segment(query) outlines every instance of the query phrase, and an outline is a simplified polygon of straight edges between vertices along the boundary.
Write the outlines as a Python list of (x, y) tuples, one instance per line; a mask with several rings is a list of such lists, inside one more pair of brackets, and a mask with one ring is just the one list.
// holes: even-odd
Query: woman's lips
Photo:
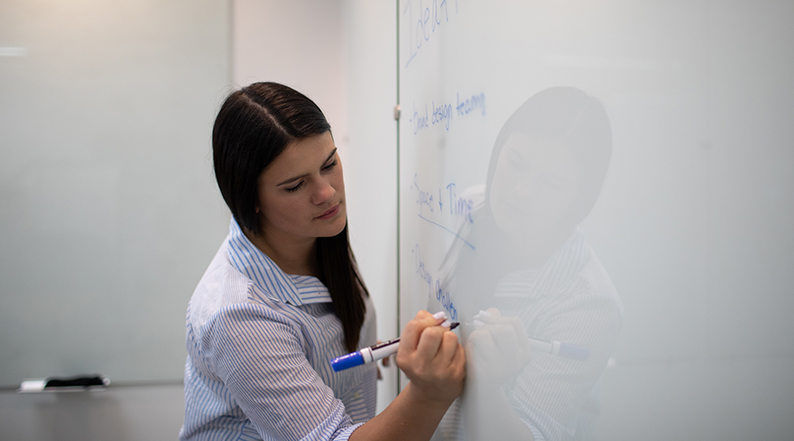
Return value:
[(335, 216), (339, 211), (341, 203), (340, 203), (315, 218), (318, 219), (323, 219), (321, 220), (329, 219)]

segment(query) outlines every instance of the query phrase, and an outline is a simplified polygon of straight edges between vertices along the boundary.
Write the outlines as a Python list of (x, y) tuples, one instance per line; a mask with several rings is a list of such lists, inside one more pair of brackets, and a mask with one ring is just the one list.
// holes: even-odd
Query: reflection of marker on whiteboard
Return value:
[[(396, 353), (399, 347), (400, 337), (371, 346), (363, 348), (358, 351), (332, 359), (330, 363), (334, 371), (336, 372), (385, 358)], [(457, 327), (459, 323), (446, 320), (439, 326), (447, 327), (451, 330)], [(444, 318), (446, 315), (441, 312), (433, 315), (438, 319)]]
[[(566, 358), (585, 361), (589, 358), (589, 349), (557, 341), (542, 339), (535, 337), (528, 337), (532, 350), (553, 355), (557, 355)], [(481, 319), (487, 319), (491, 317), (490, 313), (486, 311), (481, 311), (475, 316), (473, 324), (477, 328), (487, 325)]]

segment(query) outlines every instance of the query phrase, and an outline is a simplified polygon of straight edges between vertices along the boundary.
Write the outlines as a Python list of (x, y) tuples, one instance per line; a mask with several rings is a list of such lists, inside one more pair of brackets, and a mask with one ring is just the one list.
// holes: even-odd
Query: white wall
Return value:
[[(203, 235), (207, 240), (194, 242), (190, 249), (205, 250), (194, 257), (208, 261), (225, 233), (228, 215), (212, 182), (209, 143), (211, 121), (224, 96), (231, 90), (258, 80), (287, 83), (315, 100), (329, 119), (345, 165), (352, 243), (378, 312), (380, 337), (389, 339), (397, 334), (396, 127), (392, 114), (396, 98), (396, 27), (393, 3), (360, 1), (287, 1), (221, 0), (192, 6), (194, 14), (188, 17), (173, 3), (162, 11), (144, 1), (113, 8), (92, 1), (57, 8), (45, 3), (19, 2), (5, 5), (7, 13), (0, 13), (0, 47), (27, 47), (26, 51), (6, 50), (1, 53), (28, 57), (0, 57), (5, 73), (16, 74), (32, 63), (40, 63), (38, 49), (55, 41), (39, 27), (51, 23), (50, 29), (79, 26), (85, 31), (75, 44), (61, 35), (62, 48), (54, 47), (56, 57), (71, 67), (48, 86), (54, 89), (38, 97), (54, 105), (53, 94), (75, 94), (80, 90), (64, 73), (78, 76), (83, 86), (91, 87), (91, 66), (101, 68), (97, 75), (112, 79), (114, 70), (101, 70), (111, 53), (121, 79), (131, 82), (149, 75), (138, 59), (130, 61), (130, 53), (147, 60), (154, 42), (112, 21), (126, 22), (140, 15), (159, 25), (163, 23), (173, 32), (164, 38), (177, 38), (194, 24), (208, 33), (217, 31), (210, 23), (225, 23), (210, 42), (193, 38), (177, 55), (208, 63), (202, 74), (220, 71), (230, 85), (207, 91), (213, 99), (204, 123), (191, 125), (191, 135), (201, 138), (189, 145), (192, 152), (190, 173), (202, 181), (200, 186), (193, 185), (190, 201), (210, 211), (215, 226), (220, 219), (219, 236)], [(174, 439), (182, 421), (184, 405), (181, 384), (119, 386), (117, 382), (106, 391), (92, 393), (19, 395), (11, 387), (0, 391), (0, 439), (32, 440), (81, 439), (158, 440)], [(63, 128), (76, 128), (89, 139), (100, 132), (69, 123), (80, 116), (79, 105), (111, 101), (114, 95), (108, 91), (80, 103), (67, 104), (56, 124), (38, 127), (26, 112), (6, 110), (18, 120), (20, 128), (42, 139), (41, 146), (58, 147), (65, 138)], [(189, 265), (195, 276), (182, 277), (190, 286), (179, 290), (177, 318), (172, 321), (178, 338), (182, 342), (184, 307), (193, 285), (204, 268), (200, 265)], [(384, 369), (385, 380), (379, 384), (379, 408), (383, 408), (396, 396), (396, 368)], [(19, 85), (13, 79), (2, 85), (3, 100), (19, 95)], [(116, 47), (121, 41), (133, 46), (127, 50), (96, 54), (97, 48)], [(163, 148), (160, 155), (185, 165), (185, 157)], [(29, 154), (31, 149), (16, 142), (2, 144), (6, 159), (11, 147), (22, 147), (21, 153)], [(167, 75), (178, 72), (176, 68), (151, 75), (167, 85)], [(184, 355), (178, 355), (173, 378), (178, 379)], [(105, 113), (110, 126), (123, 125), (124, 121), (112, 122), (113, 111)], [(2, 171), (14, 173), (14, 165), (6, 161)], [(120, 103), (128, 116), (133, 102)], [(169, 128), (174, 126), (174, 118), (162, 118)], [(10, 331), (0, 336), (0, 344), (13, 335)], [(169, 47), (167, 41), (158, 39), (157, 48)], [(113, 140), (112, 131), (96, 140)], [(53, 72), (33, 71), (44, 79)], [(108, 40), (107, 32), (120, 37), (120, 41)], [(137, 311), (138, 317), (147, 317), (145, 311)], [(66, 324), (66, 335), (75, 326)], [(218, 50), (226, 55), (211, 57)], [(140, 96), (137, 105), (147, 105)], [(1, 289), (10, 289), (4, 279)], [(209, 196), (192, 195), (209, 191)], [(184, 87), (193, 83), (186, 77)], [(167, 192), (157, 197), (174, 196)], [(200, 213), (190, 218), (205, 218)], [(44, 203), (40, 209), (53, 208)]]
[[(344, 165), (351, 241), (360, 269), (373, 299), (378, 316), (378, 335), (382, 340), (397, 336), (397, 173), (397, 136), (393, 110), (396, 100), (396, 27), (395, 6), (392, 2), (339, 0), (319, 1), (235, 0), (233, 8), (233, 79), (237, 87), (260, 81), (276, 81), (296, 88), (316, 102), (328, 118)], [(396, 395), (396, 368), (383, 369), (384, 380), (379, 383), (379, 409), (384, 408)]]
[[(398, 336), (397, 262), (397, 124), (392, 115), (397, 98), (396, 57), (396, 28), (395, 5), (389, 1), (345, 0), (342, 7), (344, 39), (347, 56), (347, 77), (349, 132), (349, 152), (346, 162), (346, 171), (351, 237), (359, 265), (374, 301), (378, 316), (378, 336), (383, 340)], [(394, 366), (381, 369), (384, 378), (379, 384), (378, 408), (380, 412), (397, 396), (397, 370)]]
[[(184, 316), (190, 295), (226, 233), (229, 216), (212, 176), (210, 138), (212, 122), (229, 79), (230, 0), (132, 0), (118, 3), (99, 0), (5, 0), (0, 3), (0, 47), (24, 48), (0, 51), (0, 339), (0, 440), (174, 440), (182, 423), (184, 405), (181, 381), (186, 353)], [(45, 394), (17, 394), (15, 390), (24, 378), (94, 373), (106, 374), (114, 384), (106, 391), (94, 393)]]
[(115, 382), (181, 380), (184, 360), (184, 316), (187, 301), (228, 228), (228, 212), (218, 192), (209, 160), (211, 127), (228, 79), (228, 0), (180, 1), (135, 0), (119, 5), (97, 0), (75, 2), (10, 0), (0, 3), (0, 46), (26, 47), (26, 56), (0, 57), (0, 282), (0, 386), (18, 385), (24, 378), (101, 372)]
[(271, 0), (233, 0), (232, 75), (234, 86), (241, 87), (258, 81), (271, 81), (288, 85), (303, 93), (315, 101), (325, 114), (331, 125), (335, 140), (341, 153), (345, 153), (348, 135), (346, 105), (347, 98), (345, 76), (346, 69), (342, 32), (341, 2), (337, 0), (322, 1), (300, 0), (287, 1)]

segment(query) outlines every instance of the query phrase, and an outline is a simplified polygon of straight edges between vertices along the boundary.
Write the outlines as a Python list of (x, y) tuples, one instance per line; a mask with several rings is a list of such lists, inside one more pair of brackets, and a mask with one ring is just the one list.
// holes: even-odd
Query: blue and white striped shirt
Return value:
[[(346, 353), (341, 323), (335, 315), (327, 288), (316, 277), (285, 274), (274, 262), (251, 243), (232, 218), (229, 234), (199, 283), (189, 303), (187, 314), (187, 358), (185, 370), (185, 420), (179, 436), (183, 440), (346, 440), (359, 425), (374, 416), (376, 407), (376, 364), (370, 364), (336, 373), (331, 368), (328, 360)], [(366, 297), (367, 315), (361, 332), (360, 347), (376, 344), (376, 322), (373, 305)]]

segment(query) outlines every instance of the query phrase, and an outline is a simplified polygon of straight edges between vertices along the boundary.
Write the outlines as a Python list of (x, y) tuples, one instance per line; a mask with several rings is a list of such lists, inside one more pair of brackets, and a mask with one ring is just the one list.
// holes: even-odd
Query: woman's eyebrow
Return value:
[[(290, 178), (276, 185), (277, 186), (281, 186), (298, 180), (305, 177), (306, 176), (308, 176), (308, 174), (305, 174)], [(324, 164), (328, 162), (336, 153), (338, 148), (334, 148), (330, 154), (323, 163)]]

